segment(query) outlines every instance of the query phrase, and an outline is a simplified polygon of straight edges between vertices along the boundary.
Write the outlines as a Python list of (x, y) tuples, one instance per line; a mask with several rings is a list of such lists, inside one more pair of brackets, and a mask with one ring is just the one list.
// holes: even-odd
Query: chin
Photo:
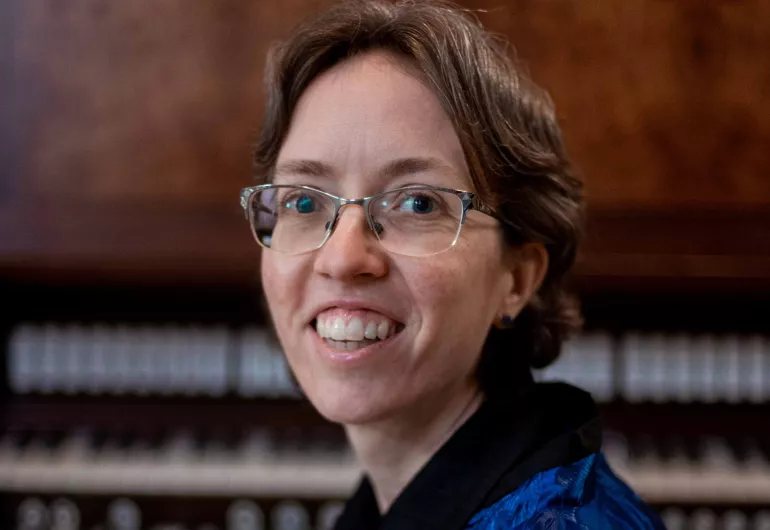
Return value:
[(372, 391), (371, 384), (366, 385), (370, 388), (362, 388), (357, 385), (349, 385), (337, 382), (317, 385), (313, 388), (307, 388), (305, 393), (316, 410), (324, 417), (331, 422), (345, 425), (360, 425), (380, 421), (395, 413), (403, 407), (391, 392), (389, 396)]

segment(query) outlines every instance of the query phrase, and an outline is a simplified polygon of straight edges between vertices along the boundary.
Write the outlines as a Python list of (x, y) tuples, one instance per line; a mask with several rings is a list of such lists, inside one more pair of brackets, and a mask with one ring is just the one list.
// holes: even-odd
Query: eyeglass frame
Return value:
[[(413, 185), (383, 191), (371, 196), (357, 199), (346, 199), (311, 186), (286, 184), (275, 184), (271, 183), (242, 188), (240, 192), (240, 204), (244, 212), (245, 218), (250, 221), (252, 234), (259, 245), (264, 248), (271, 250), (275, 250), (263, 243), (256, 235), (249, 211), (249, 203), (252, 196), (256, 193), (267, 189), (288, 188), (300, 189), (319, 193), (330, 199), (334, 205), (334, 212), (327, 229), (325, 236), (318, 246), (292, 255), (299, 255), (319, 249), (327, 242), (336, 227), (342, 207), (348, 205), (357, 205), (362, 207), (369, 227), (381, 243), (373, 218), (369, 210), (369, 206), (373, 200), (394, 192), (413, 190), (438, 191), (451, 193), (459, 198), (462, 204), (462, 211), (457, 232), (451, 244), (445, 249), (435, 253), (418, 256), (423, 257), (442, 253), (455, 246), (469, 211), (474, 210), (489, 216), (501, 222), (504, 220), (489, 206), (480, 199), (476, 193), (467, 191), (437, 186), (425, 185)], [(399, 253), (391, 251), (386, 248), (387, 252)]]

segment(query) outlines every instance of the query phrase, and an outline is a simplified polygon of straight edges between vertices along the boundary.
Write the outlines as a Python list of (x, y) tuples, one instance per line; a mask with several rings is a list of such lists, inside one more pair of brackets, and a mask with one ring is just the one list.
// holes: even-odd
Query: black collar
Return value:
[(443, 530), (462, 529), (474, 514), (513, 491), (534, 474), (555, 467), (575, 462), (599, 449), (601, 428), (595, 404), (588, 394), (568, 384), (534, 384), (523, 396), (489, 399), (482, 404), (479, 409), (436, 453), (399, 496), (385, 515), (380, 516), (372, 487), (368, 479), (364, 478), (335, 526), (335, 530)]

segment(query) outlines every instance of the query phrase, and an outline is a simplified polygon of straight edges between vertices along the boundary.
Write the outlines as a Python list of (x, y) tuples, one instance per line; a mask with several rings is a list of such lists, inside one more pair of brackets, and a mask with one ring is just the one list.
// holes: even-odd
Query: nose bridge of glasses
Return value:
[(378, 234), (377, 223), (372, 219), (368, 209), (369, 200), (367, 198), (353, 199), (338, 198), (337, 205), (336, 214), (331, 226), (330, 225), (330, 230), (334, 230), (338, 224), (343, 212), (344, 207), (349, 205), (360, 206), (368, 227), (376, 234)]

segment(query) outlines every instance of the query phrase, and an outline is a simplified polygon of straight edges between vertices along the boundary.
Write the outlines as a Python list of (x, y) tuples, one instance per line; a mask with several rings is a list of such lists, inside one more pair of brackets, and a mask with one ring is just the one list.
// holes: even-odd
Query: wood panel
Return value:
[[(258, 253), (238, 209), (237, 190), (251, 181), (250, 151), (258, 128), (263, 104), (262, 73), (267, 46), (303, 17), (329, 0), (216, 1), (142, 0), (115, 3), (107, 0), (35, 1), (12, 0), (0, 6), (0, 31), (10, 45), (0, 51), (0, 70), (8, 81), (0, 86), (3, 138), (0, 147), (0, 275), (6, 278), (101, 278), (106, 281), (171, 281), (184, 277), (211, 283), (253, 283)], [(761, 0), (722, 2), (640, 0), (579, 2), (575, 0), (491, 2), (487, 0), (463, 0), (465, 7), (490, 9), (480, 17), (492, 30), (510, 37), (538, 81), (551, 92), (557, 104), (569, 146), (586, 181), (589, 200), (589, 234), (578, 265), (581, 278), (592, 286), (694, 280), (697, 285), (770, 285), (770, 177), (770, 16), (770, 4)]]
[(724, 2), (638, 0), (552, 1), (519, 0), (505, 3), (483, 0), (465, 0), (466, 5), (490, 10), (480, 18), (492, 29), (510, 38), (535, 78), (550, 91), (558, 107), (568, 144), (582, 171), (593, 205), (646, 206), (718, 205), (727, 207), (770, 206), (770, 78), (770, 3), (763, 0)]
[(16, 2), (18, 26), (16, 88), (23, 97), (24, 121), (27, 125), (21, 193), (124, 203), (141, 200), (166, 201), (180, 197), (187, 201), (236, 200), (238, 186), (250, 181), (249, 151), (260, 116), (262, 95), (261, 78), (266, 44), (287, 28), (280, 17), (265, 15), (275, 12), (276, 2), (187, 2), (180, 0), (113, 2), (103, 0), (77, 0), (73, 2)]

